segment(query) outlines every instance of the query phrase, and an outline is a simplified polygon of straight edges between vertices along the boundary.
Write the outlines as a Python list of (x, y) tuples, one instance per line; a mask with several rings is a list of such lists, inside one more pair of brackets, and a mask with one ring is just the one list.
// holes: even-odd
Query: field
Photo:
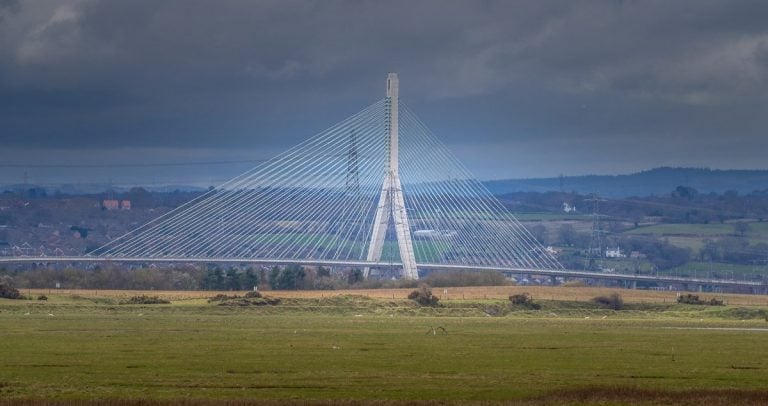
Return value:
[(657, 224), (653, 225), (635, 228), (626, 232), (628, 234), (644, 234), (667, 235), (693, 235), (703, 237), (712, 237), (724, 235), (730, 235), (734, 233), (734, 228), (732, 224)]
[(730, 279), (755, 279), (758, 275), (765, 274), (767, 268), (762, 265), (758, 266), (720, 263), (715, 263), (692, 261), (682, 266), (659, 272), (660, 273), (695, 277), (700, 276), (707, 277), (711, 275), (718, 277)]
[[(658, 224), (630, 229), (624, 232), (624, 234), (633, 235), (649, 235), (669, 237), (670, 242), (676, 245), (697, 250), (703, 245), (702, 241), (708, 238), (713, 239), (731, 236), (735, 234), (734, 223), (714, 224), (670, 224)], [(753, 244), (763, 242), (768, 242), (768, 223), (764, 222), (748, 222), (749, 229), (744, 236)]]
[(627, 303), (625, 311), (603, 310), (584, 300), (590, 295), (609, 293), (613, 290), (578, 288), (529, 288), (542, 310), (511, 309), (504, 297), (520, 287), (449, 288), (440, 308), (420, 307), (402, 298), (409, 290), (382, 290), (365, 297), (364, 292), (266, 292), (283, 300), (277, 306), (219, 306), (204, 299), (210, 292), (152, 292), (171, 299), (171, 305), (123, 305), (120, 300), (140, 292), (99, 291), (51, 292), (48, 302), (0, 300), (0, 355), (0, 403), (101, 400), (119, 404), (132, 400), (180, 401), (191, 400), (202, 402), (247, 399), (265, 403), (320, 401), (335, 403), (380, 400), (380, 404), (434, 400), (441, 402), (512, 401), (522, 404), (601, 404), (630, 403), (663, 404), (763, 404), (768, 402), (768, 322), (768, 301), (764, 296), (718, 295), (728, 301), (728, 306), (689, 306), (674, 304), (669, 292), (620, 291)]
[(543, 213), (516, 213), (515, 216), (518, 220), (523, 221), (562, 221), (566, 220), (581, 221), (591, 221), (591, 218), (586, 214), (578, 214), (558, 213), (554, 213), (547, 212)]

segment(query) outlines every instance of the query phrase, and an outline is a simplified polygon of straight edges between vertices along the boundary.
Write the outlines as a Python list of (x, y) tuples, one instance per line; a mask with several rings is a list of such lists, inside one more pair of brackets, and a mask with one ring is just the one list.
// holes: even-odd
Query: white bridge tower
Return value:
[[(387, 88), (386, 92), (389, 147), (389, 157), (388, 166), (381, 190), (369, 246), (367, 254), (367, 261), (376, 262), (380, 261), (386, 234), (391, 216), (394, 223), (403, 271), (403, 279), (418, 279), (418, 274), (409, 225), (398, 169), (398, 108), (399, 86), (397, 73), (389, 73), (387, 79)], [(366, 278), (370, 272), (367, 266), (363, 271)]]

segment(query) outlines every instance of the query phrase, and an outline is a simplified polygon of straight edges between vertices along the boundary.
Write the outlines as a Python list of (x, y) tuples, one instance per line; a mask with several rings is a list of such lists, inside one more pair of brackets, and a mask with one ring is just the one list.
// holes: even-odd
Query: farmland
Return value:
[[(344, 402), (378, 400), (390, 403), (414, 400), (465, 401), (516, 401), (533, 404), (584, 402), (646, 402), (650, 404), (692, 402), (757, 404), (768, 400), (765, 377), (768, 304), (762, 296), (719, 295), (729, 306), (692, 306), (676, 304), (669, 292), (620, 291), (626, 302), (625, 311), (603, 310), (588, 301), (588, 297), (613, 291), (589, 288), (543, 288), (527, 289), (541, 306), (541, 310), (511, 309), (505, 296), (523, 289), (518, 287), (449, 288), (439, 307), (419, 307), (404, 298), (408, 290), (325, 292), (266, 292), (283, 300), (276, 306), (219, 306), (204, 299), (212, 292), (151, 292), (172, 300), (171, 305), (123, 305), (121, 299), (143, 292), (107, 291), (81, 291), (51, 292), (47, 301), (0, 300), (0, 353), (4, 354), (0, 377), (0, 400), (126, 400), (151, 399), (160, 401), (241, 399)], [(36, 296), (48, 291), (23, 291)]]

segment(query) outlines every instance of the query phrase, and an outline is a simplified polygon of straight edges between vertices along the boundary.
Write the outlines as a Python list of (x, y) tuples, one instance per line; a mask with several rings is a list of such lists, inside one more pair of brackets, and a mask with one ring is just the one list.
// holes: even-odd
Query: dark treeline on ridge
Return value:
[[(660, 167), (634, 173), (617, 175), (562, 175), (557, 177), (485, 180), (481, 182), (494, 194), (499, 195), (521, 192), (546, 192), (557, 191), (588, 195), (593, 193), (612, 198), (623, 198), (633, 196), (643, 196), (664, 195), (679, 185), (695, 189), (704, 194), (714, 193), (721, 194), (731, 191), (744, 195), (754, 191), (768, 189), (768, 170), (741, 170), (671, 167)], [(12, 184), (0, 185), (0, 193), (21, 194), (25, 197), (68, 196), (108, 194), (145, 202), (153, 195), (160, 196), (188, 198), (204, 192), (209, 189), (198, 186), (180, 184), (159, 186), (153, 185), (116, 186), (104, 183), (52, 184), (42, 185), (18, 183)]]
[(756, 190), (768, 189), (768, 170), (722, 170), (703, 168), (684, 168), (660, 167), (636, 173), (621, 175), (589, 175), (571, 176), (565, 175), (550, 178), (506, 179), (488, 181), (484, 182), (491, 192), (498, 195), (516, 192), (532, 192), (565, 191), (581, 194), (596, 193), (605, 197), (618, 198), (636, 196), (662, 195), (679, 185), (692, 188), (704, 193), (716, 193), (721, 194), (730, 191), (746, 194)]

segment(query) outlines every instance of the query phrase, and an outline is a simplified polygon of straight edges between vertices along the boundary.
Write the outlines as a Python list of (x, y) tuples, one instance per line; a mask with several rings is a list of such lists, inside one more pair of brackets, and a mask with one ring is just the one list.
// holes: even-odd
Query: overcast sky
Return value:
[[(401, 97), (480, 179), (634, 172), (659, 166), (691, 166), (721, 168), (766, 168), (768, 141), (768, 1), (574, 1), (264, 1), (52, 0), (32, 1), (0, 0), (0, 164), (107, 164), (250, 160), (267, 159), (383, 97), (386, 72), (395, 71), (400, 75)], [(192, 177), (215, 183), (235, 175), (252, 163), (186, 168), (94, 168), (69, 172), (56, 168), (0, 167), (0, 182), (18, 181), (24, 173), (36, 182), (70, 177), (72, 181), (102, 180), (123, 175), (160, 177), (162, 181), (184, 181)]]

